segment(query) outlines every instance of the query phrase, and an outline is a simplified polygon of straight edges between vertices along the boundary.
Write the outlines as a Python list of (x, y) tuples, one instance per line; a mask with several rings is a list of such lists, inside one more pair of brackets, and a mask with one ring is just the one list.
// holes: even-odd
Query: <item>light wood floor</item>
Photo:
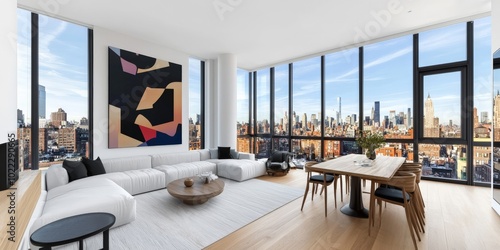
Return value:
[[(324, 197), (316, 193), (315, 198), (311, 203), (309, 194), (303, 211), (300, 211), (302, 197), (282, 207), (225, 237), (211, 245), (206, 249), (413, 249), (413, 245), (402, 207), (389, 204), (382, 211), (382, 225), (378, 227), (378, 215), (375, 228), (372, 228), (371, 236), (368, 236), (368, 220), (350, 217), (341, 213), (339, 209), (350, 200), (344, 195), (343, 205), (338, 192), (338, 209), (334, 206), (332, 185), (330, 186), (328, 196), (328, 217), (324, 218)], [(491, 192), (489, 188), (460, 185), (428, 181), (422, 181), (420, 184), (426, 204), (426, 231), (418, 245), (419, 249), (500, 249), (500, 218), (490, 206)], [(305, 189), (306, 175), (303, 170), (291, 170), (288, 175), (280, 177), (263, 176), (259, 179)], [(369, 194), (363, 194), (364, 205), (367, 209), (369, 205)], [(365, 191), (369, 191), (370, 185), (368, 181)]]

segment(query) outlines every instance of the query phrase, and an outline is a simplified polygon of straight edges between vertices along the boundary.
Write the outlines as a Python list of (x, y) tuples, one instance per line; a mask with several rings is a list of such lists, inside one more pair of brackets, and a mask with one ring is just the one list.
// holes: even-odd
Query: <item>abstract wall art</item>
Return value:
[(116, 148), (163, 145), (182, 144), (182, 65), (177, 64), (128, 51), (108, 46), (109, 66), (108, 64), (109, 100), (108, 148)]

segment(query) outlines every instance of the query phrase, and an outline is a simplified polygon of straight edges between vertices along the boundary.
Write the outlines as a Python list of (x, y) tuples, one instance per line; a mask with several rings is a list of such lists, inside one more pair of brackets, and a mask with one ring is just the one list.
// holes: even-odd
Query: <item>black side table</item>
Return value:
[(90, 237), (103, 231), (103, 250), (109, 250), (109, 229), (115, 222), (115, 216), (109, 213), (88, 213), (86, 214), (82, 214), (61, 219), (50, 223), (38, 229), (31, 235), (30, 240), (32, 244), (43, 247), (41, 249), (51, 249), (51, 247), (67, 244), (72, 242), (79, 241), (79, 249), (83, 250), (83, 239)]

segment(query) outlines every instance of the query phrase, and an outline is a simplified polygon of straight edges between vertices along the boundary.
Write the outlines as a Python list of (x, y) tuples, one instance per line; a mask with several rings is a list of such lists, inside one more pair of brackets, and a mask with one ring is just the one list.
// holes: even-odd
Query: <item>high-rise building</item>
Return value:
[(302, 128), (307, 128), (307, 115), (305, 112), (302, 117)]
[(371, 112), (370, 119), (373, 124), (374, 122), (374, 116), (375, 114), (374, 107), (372, 107)]
[(494, 131), (494, 140), (499, 140), (500, 138), (500, 96), (500, 92), (497, 92), (497, 93), (494, 98), (494, 109), (493, 113)]
[(407, 126), (408, 128), (412, 127), (411, 112), (411, 108), (408, 108), (407, 115)]
[(46, 95), (45, 86), (41, 85), (40, 84), (38, 89), (39, 99), (39, 118), (45, 119), (46, 117)]
[(380, 124), (380, 103), (379, 101), (375, 101), (374, 106), (374, 123), (376, 123)]
[(425, 102), (424, 107), (424, 137), (439, 137), (439, 119), (436, 117), (434, 117), (434, 110), (433, 103), (430, 97), (429, 93), (428, 96)]
[(67, 120), (67, 115), (65, 111), (61, 108), (59, 108), (57, 112), (52, 112), (51, 115), (51, 119), (52, 125), (56, 127), (60, 127), (61, 125), (65, 125), (65, 124)]
[(389, 115), (389, 123), (393, 125), (391, 126), (395, 126), (397, 123), (396, 118), (396, 114), (395, 112), (397, 111), (393, 110), (390, 110)]
[(353, 124), (352, 119), (350, 115), (348, 115), (345, 120), (345, 123), (348, 124)]
[(311, 114), (311, 119), (310, 117), (311, 121), (310, 119), (312, 125), (315, 127), (319, 126), (318, 125), (318, 120), (316, 116), (316, 114)]
[(481, 123), (488, 123), (488, 112), (481, 112)]
[(17, 122), (18, 128), (20, 127), (24, 127), (25, 124), (24, 117), (22, 110), (18, 109), (17, 110)]
[(342, 117), (341, 110), (341, 97), (338, 97), (339, 110), (338, 113), (338, 122), (339, 124), (343, 121), (341, 121)]

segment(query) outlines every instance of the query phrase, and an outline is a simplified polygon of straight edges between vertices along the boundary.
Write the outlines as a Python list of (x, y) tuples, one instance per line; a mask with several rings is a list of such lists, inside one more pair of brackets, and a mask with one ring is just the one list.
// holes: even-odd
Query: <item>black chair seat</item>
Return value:
[[(403, 193), (402, 190), (400, 190), (392, 188), (381, 187), (376, 189), (374, 195), (378, 197), (400, 203), (404, 203)], [(410, 200), (410, 196), (406, 193), (405, 194), (406, 200), (408, 201)]]
[[(310, 177), (310, 181), (318, 181), (323, 182), (324, 180), (324, 179), (323, 175), (314, 175)], [(332, 175), (328, 175), (327, 173), (326, 178), (326, 182), (329, 183), (334, 181), (334, 176)]]

